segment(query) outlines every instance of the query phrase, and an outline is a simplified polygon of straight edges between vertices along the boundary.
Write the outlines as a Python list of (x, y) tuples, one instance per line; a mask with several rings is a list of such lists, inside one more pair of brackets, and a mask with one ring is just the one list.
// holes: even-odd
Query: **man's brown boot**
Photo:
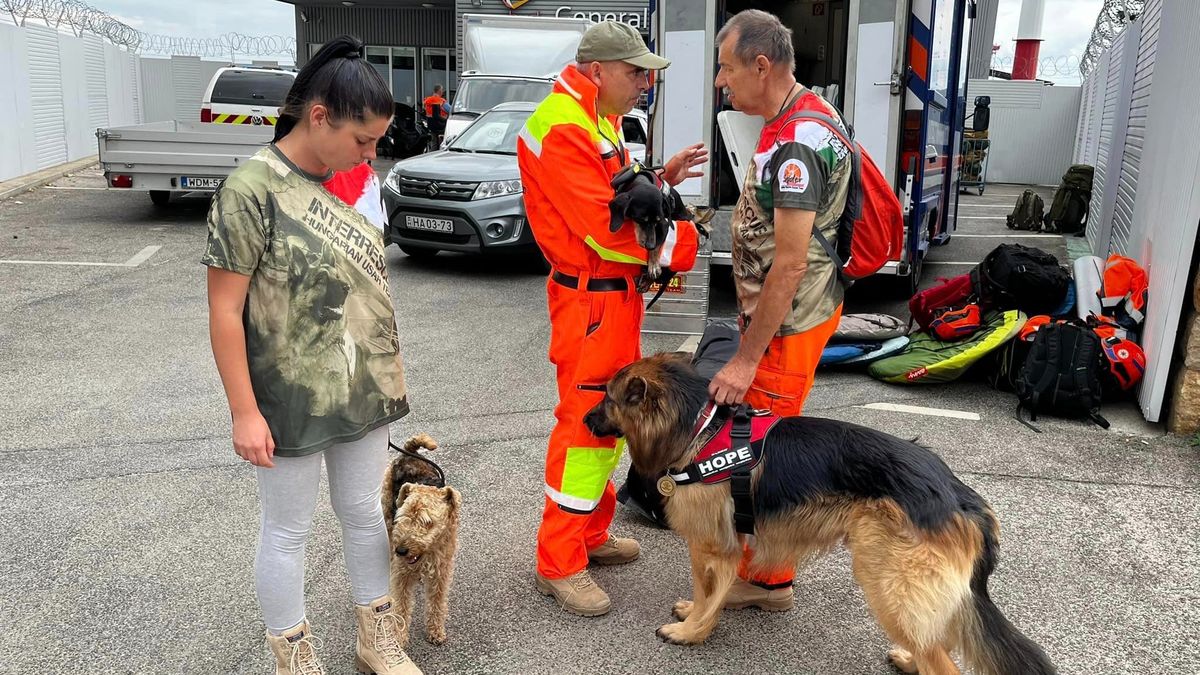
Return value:
[(267, 634), (267, 641), (276, 662), (275, 675), (325, 675), (325, 671), (317, 655), (318, 641), (312, 634), (308, 622), (304, 621), (298, 626), (278, 636)]
[(580, 616), (591, 617), (607, 614), (611, 607), (610, 597), (592, 580), (587, 568), (573, 575), (559, 579), (547, 579), (540, 574), (536, 574), (536, 586), (542, 594), (553, 597), (563, 609)]
[(640, 554), (640, 546), (636, 540), (629, 538), (618, 538), (610, 535), (604, 543), (594, 549), (588, 551), (589, 562), (601, 565), (617, 565), (629, 563), (637, 559)]
[(778, 589), (769, 590), (742, 579), (737, 579), (731, 587), (724, 604), (724, 609), (742, 609), (754, 607), (767, 611), (778, 612), (791, 610), (794, 603), (794, 591), (791, 585)]
[(358, 630), (356, 649), (356, 668), (361, 672), (379, 675), (421, 675), (421, 671), (411, 660), (404, 651), (401, 645), (404, 620), (396, 611), (396, 607), (390, 598), (385, 596), (373, 602), (368, 606), (355, 606)]

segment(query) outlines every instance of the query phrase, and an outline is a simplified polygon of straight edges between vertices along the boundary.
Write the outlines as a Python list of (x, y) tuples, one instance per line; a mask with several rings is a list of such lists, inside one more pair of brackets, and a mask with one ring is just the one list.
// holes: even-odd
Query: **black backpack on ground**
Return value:
[(1058, 261), (1056, 257), (1042, 250), (1017, 244), (1001, 244), (970, 272), (973, 289), (985, 307), (1000, 310), (1017, 309), (1029, 316), (1052, 314), (1062, 306), (1072, 282), (1071, 275)]
[(1046, 229), (1066, 234), (1083, 234), (1086, 229), (1093, 184), (1094, 170), (1092, 166), (1080, 164), (1072, 166), (1063, 176), (1062, 182), (1057, 190), (1049, 212), (1045, 219)]
[(1044, 221), (1044, 203), (1041, 197), (1032, 189), (1026, 189), (1019, 197), (1012, 213), (1005, 217), (1008, 229), (1035, 231), (1036, 232), (1042, 229)]
[(1030, 351), (1032, 343), (1018, 336), (1011, 339), (993, 352), (980, 362), (982, 372), (987, 382), (996, 390), (1011, 393), (1017, 391), (1017, 385), (1022, 369)]
[(1036, 332), (1028, 355), (1016, 381), (1016, 392), (1020, 402), (1017, 411), (1017, 419), (1036, 431), (1040, 431), (1020, 418), (1022, 408), (1031, 412), (1031, 421), (1036, 421), (1038, 412), (1060, 417), (1087, 419), (1107, 430), (1109, 422), (1099, 414), (1102, 393), (1100, 377), (1103, 367), (1103, 351), (1099, 337), (1091, 330), (1085, 327), (1067, 323), (1054, 323), (1042, 327)]

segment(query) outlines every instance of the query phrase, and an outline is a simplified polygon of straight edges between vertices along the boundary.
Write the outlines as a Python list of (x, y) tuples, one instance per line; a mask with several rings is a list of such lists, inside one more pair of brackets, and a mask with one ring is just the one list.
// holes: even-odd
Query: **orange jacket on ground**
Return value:
[[(585, 273), (592, 277), (617, 277), (635, 275), (647, 261), (647, 251), (637, 243), (633, 222), (628, 222), (615, 233), (610, 232), (610, 203), (614, 197), (610, 179), (630, 162), (611, 119), (599, 117), (596, 110), (597, 87), (572, 65), (562, 71), (551, 93), (530, 117), (518, 140), (518, 155), (528, 220), (537, 241), (550, 263), (557, 269), (576, 276)], [(698, 235), (692, 222), (678, 221), (661, 253), (660, 262), (678, 273), (692, 269), (698, 248)]]

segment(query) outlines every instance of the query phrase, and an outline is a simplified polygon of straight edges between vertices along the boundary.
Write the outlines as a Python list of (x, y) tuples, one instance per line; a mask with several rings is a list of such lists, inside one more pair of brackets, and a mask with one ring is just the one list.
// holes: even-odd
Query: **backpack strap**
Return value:
[[(735, 528), (738, 533), (752, 535), (754, 534), (755, 513), (751, 489), (751, 465), (747, 464), (735, 468), (731, 473), (731, 494), (734, 504), (734, 520)], [(749, 412), (747, 404), (742, 404), (735, 410), (730, 432), (731, 442), (731, 450), (749, 449), (751, 442), (751, 425)]]
[[(850, 189), (847, 194), (847, 200), (841, 218), (843, 220), (849, 219), (852, 224), (861, 216), (862, 198), (856, 193), (861, 167), (861, 147), (852, 140), (853, 132), (847, 124), (821, 112), (806, 110), (801, 110), (791, 115), (778, 128), (773, 139), (773, 144), (777, 142), (783, 129), (793, 122), (801, 120), (812, 120), (824, 126), (850, 150), (852, 159)], [(844, 263), (832, 244), (815, 225), (812, 231), (824, 251), (833, 263), (839, 279), (845, 287), (852, 283), (845, 275), (843, 269)], [(850, 139), (840, 131), (839, 126), (845, 126), (850, 133)]]

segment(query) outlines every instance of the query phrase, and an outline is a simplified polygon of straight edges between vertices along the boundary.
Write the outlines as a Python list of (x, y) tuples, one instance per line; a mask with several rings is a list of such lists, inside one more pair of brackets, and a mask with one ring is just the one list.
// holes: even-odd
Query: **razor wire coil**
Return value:
[(1090, 39), (1080, 63), (1081, 79), (1086, 78), (1099, 61), (1104, 52), (1111, 47), (1115, 39), (1129, 23), (1142, 14), (1145, 4), (1144, 0), (1106, 0), (1098, 16)]
[(296, 54), (296, 41), (294, 37), (276, 35), (252, 36), (231, 32), (215, 38), (195, 38), (152, 34), (141, 31), (80, 0), (0, 0), (0, 17), (18, 26), (24, 26), (31, 21), (38, 21), (55, 30), (69, 30), (78, 38), (89, 32), (114, 44), (140, 54), (172, 55), (204, 57), (269, 56), (287, 55), (294, 59)]

